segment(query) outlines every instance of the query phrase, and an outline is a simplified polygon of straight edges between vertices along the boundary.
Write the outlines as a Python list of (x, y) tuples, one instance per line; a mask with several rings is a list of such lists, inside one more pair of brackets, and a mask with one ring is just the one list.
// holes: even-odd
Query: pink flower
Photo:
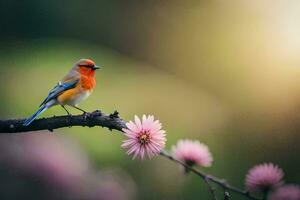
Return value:
[(275, 192), (271, 193), (270, 198), (270, 200), (300, 200), (300, 190), (299, 186), (295, 185), (286, 185), (277, 189)]
[(159, 154), (161, 150), (165, 147), (166, 138), (165, 131), (160, 129), (162, 128), (161, 124), (158, 120), (154, 120), (154, 118), (152, 115), (147, 116), (143, 115), (142, 122), (138, 116), (135, 116), (135, 122), (130, 121), (126, 124), (127, 128), (122, 129), (125, 133), (128, 139), (123, 141), (122, 147), (128, 149), (128, 155), (133, 155), (133, 159), (137, 157), (137, 156), (143, 160), (146, 154), (150, 158), (154, 156)]
[(211, 154), (207, 146), (208, 145), (203, 144), (198, 141), (186, 140), (179, 140), (177, 144), (177, 145), (172, 147), (172, 153), (174, 157), (182, 161), (191, 166), (195, 164), (199, 165), (200, 166), (207, 167), (211, 166), (213, 159)]
[(250, 191), (258, 191), (262, 192), (279, 186), (282, 184), (282, 179), (284, 175), (283, 171), (278, 166), (271, 163), (265, 163), (263, 164), (257, 165), (250, 169), (246, 177), (246, 188)]

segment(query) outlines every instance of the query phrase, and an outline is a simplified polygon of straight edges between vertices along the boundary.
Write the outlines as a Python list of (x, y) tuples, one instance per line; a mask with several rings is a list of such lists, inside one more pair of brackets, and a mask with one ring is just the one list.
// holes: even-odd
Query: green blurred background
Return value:
[[(241, 0), (157, 1), (112, 1), (54, 0), (36, 1), (0, 0), (0, 84), (1, 99), (0, 110), (1, 118), (23, 118), (32, 114), (49, 91), (79, 58), (91, 58), (104, 68), (97, 73), (97, 87), (92, 96), (79, 106), (90, 111), (98, 109), (108, 113), (117, 110), (124, 119), (129, 120), (136, 114), (153, 114), (160, 119), (167, 134), (167, 147), (174, 145), (178, 139), (184, 138), (197, 139), (209, 146), (214, 158), (213, 166), (205, 171), (226, 179), (239, 187), (243, 187), (245, 174), (249, 168), (258, 163), (273, 162), (282, 167), (286, 174), (285, 179), (288, 183), (300, 183), (299, 133), (300, 129), (300, 2), (295, 0), (282, 1), (261, 0), (245, 1)], [(160, 157), (145, 161), (133, 160), (119, 147), (123, 138), (118, 132), (100, 128), (74, 128), (57, 129), (56, 134), (63, 134), (76, 141), (82, 146), (94, 168), (98, 170), (118, 168), (131, 177), (135, 185), (135, 194), (130, 198), (147, 200), (154, 199), (209, 199), (210, 195), (206, 186), (201, 179), (192, 175), (185, 177), (174, 163)], [(48, 116), (65, 114), (61, 107), (54, 107), (42, 115)], [(233, 199), (243, 199), (242, 197), (232, 194)], [(72, 110), (74, 114), (79, 112)]]

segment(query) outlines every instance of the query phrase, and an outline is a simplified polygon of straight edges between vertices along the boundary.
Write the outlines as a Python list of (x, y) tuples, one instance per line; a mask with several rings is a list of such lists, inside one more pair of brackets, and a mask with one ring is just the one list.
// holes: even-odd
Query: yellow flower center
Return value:
[(150, 142), (150, 135), (149, 131), (143, 131), (139, 134), (138, 139), (139, 141), (142, 145), (147, 144)]

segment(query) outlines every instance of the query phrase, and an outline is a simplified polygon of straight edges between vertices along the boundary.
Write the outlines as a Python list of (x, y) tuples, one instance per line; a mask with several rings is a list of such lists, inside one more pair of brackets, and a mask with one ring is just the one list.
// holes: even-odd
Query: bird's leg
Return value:
[(67, 112), (68, 116), (72, 116), (71, 115), (67, 109), (66, 109), (64, 105), (61, 105), (63, 109)]
[(91, 116), (91, 113), (87, 112), (84, 110), (76, 106), (72, 105), (70, 106), (74, 108), (75, 108), (83, 112), (84, 113), (84, 117), (85, 119)]
[[(64, 105), (61, 105), (63, 109), (67, 112), (68, 116), (67, 120), (68, 124), (70, 124), (70, 120), (71, 116), (72, 116), (69, 112), (65, 107)], [(71, 126), (70, 125), (70, 127), (71, 127)]]
[(79, 110), (83, 112), (84, 113), (88, 113), (86, 111), (76, 106), (72, 105), (70, 105), (70, 106)]

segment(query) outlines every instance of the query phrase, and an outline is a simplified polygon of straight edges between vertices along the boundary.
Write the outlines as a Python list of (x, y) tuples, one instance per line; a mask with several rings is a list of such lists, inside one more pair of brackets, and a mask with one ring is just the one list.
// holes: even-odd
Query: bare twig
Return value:
[(167, 152), (165, 151), (163, 151), (159, 154), (183, 166), (187, 168), (192, 172), (204, 179), (206, 179), (217, 184), (223, 188), (237, 193), (246, 197), (253, 200), (260, 200), (262, 199), (254, 196), (253, 196), (247, 191), (242, 190), (236, 187), (229, 184), (226, 180), (217, 178), (217, 177), (212, 176), (194, 168), (181, 161), (176, 159)]

